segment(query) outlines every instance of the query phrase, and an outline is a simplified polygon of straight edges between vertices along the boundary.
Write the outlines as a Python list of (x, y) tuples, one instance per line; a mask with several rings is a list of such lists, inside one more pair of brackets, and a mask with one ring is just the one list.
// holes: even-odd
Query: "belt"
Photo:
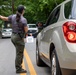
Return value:
[(11, 33), (16, 34), (20, 36), (20, 38), (23, 38), (24, 36), (20, 34), (22, 33), (13, 32)]
[(13, 32), (11, 33), (15, 34), (19, 34), (21, 33)]

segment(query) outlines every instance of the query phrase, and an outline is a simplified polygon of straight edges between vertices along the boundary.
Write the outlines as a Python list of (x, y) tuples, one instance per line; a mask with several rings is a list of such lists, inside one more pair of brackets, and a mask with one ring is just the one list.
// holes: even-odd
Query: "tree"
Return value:
[(26, 8), (25, 12), (24, 17), (26, 17), (28, 21), (28, 23), (36, 23), (37, 21), (41, 21), (45, 23), (50, 13), (56, 5), (57, 5), (64, 1), (65, 0), (7, 0), (9, 1), (5, 0), (0, 0), (0, 14), (6, 16), (10, 16), (8, 15), (12, 14), (12, 1), (14, 1), (14, 5), (13, 3), (14, 7), (13, 5), (14, 9), (13, 13), (16, 13), (16, 10), (18, 5), (22, 5), (26, 6)]

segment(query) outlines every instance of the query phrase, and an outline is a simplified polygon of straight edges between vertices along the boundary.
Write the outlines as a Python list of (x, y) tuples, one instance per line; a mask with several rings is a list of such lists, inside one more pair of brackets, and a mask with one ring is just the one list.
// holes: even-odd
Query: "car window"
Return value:
[(36, 28), (36, 26), (34, 25), (29, 25), (29, 28)]
[(67, 3), (66, 3), (64, 7), (64, 12), (65, 18), (71, 18), (71, 11), (72, 1), (71, 1)]
[(2, 30), (2, 32), (6, 32), (6, 30)]
[(47, 22), (47, 27), (49, 25), (57, 22), (59, 17), (60, 11), (60, 6), (58, 7), (51, 13), (49, 18)]
[(76, 0), (71, 0), (71, 1), (65, 4), (64, 12), (65, 16), (65, 18), (70, 19), (76, 19)]
[(72, 7), (71, 14), (71, 18), (76, 19), (76, 0), (72, 0)]

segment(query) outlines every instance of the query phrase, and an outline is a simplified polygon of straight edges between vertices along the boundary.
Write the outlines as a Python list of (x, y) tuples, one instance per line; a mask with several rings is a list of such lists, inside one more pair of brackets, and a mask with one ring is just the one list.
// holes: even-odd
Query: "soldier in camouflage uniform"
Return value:
[(21, 63), (22, 65), (23, 57), (24, 48), (25, 46), (24, 39), (25, 35), (24, 37), (25, 33), (27, 33), (28, 29), (27, 25), (27, 21), (26, 18), (23, 17), (24, 11), (24, 6), (20, 5), (19, 5), (17, 9), (17, 13), (13, 15), (8, 16), (10, 17), (5, 17), (0, 15), (0, 19), (4, 20), (5, 21), (10, 21), (12, 25), (12, 31), (13, 29), (12, 33), (11, 40), (14, 45), (16, 49), (16, 57), (15, 61), (16, 73), (26, 73), (27, 71), (23, 69), (22, 68)]
[(37, 22), (36, 25), (38, 28), (38, 33), (37, 33), (38, 35), (39, 31), (40, 33), (43, 28), (43, 22)]

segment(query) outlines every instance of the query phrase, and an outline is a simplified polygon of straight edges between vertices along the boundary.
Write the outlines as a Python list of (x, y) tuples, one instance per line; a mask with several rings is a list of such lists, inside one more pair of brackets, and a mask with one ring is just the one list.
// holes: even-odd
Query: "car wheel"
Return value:
[(57, 57), (55, 50), (52, 52), (51, 59), (51, 75), (61, 75), (61, 73), (58, 60)]
[(37, 66), (45, 66), (44, 62), (42, 61), (39, 54), (39, 49), (37, 45), (36, 48), (36, 62)]
[(2, 36), (0, 32), (0, 39), (2, 39)]

